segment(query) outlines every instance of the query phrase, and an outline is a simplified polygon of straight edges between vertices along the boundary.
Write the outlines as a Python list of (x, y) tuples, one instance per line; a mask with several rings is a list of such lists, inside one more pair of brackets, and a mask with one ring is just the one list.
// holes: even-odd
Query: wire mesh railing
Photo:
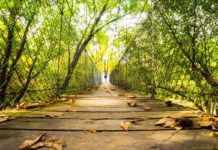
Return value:
[[(148, 13), (148, 17), (143, 24), (138, 35), (133, 38), (130, 44), (127, 48), (124, 55), (111, 74), (110, 79), (112, 83), (129, 90), (135, 91), (156, 98), (170, 100), (181, 100), (193, 102), (200, 109), (215, 114), (217, 110), (216, 105), (218, 98), (218, 80), (217, 76), (218, 72), (217, 53), (217, 35), (215, 30), (211, 30), (216, 28), (216, 22), (214, 19), (214, 11), (205, 9), (203, 3), (189, 3), (189, 6), (179, 5), (177, 10), (174, 9), (174, 4), (169, 1), (163, 2), (155, 3), (153, 9)], [(186, 9), (196, 10), (195, 12), (186, 10)], [(208, 20), (208, 22), (203, 22), (204, 18)], [(197, 11), (201, 11), (201, 13), (196, 13)], [(210, 5), (214, 5), (212, 1)], [(185, 19), (189, 22), (184, 22)]]
[(100, 83), (100, 73), (88, 55), (86, 51), (83, 52), (80, 58), (75, 70), (71, 76), (70, 83), (68, 87), (63, 91), (62, 86), (63, 82), (70, 64), (70, 60), (74, 55), (76, 42), (78, 42), (78, 38), (75, 34), (74, 26), (71, 20), (74, 17), (73, 14), (69, 14), (72, 6), (63, 1), (35, 1), (35, 0), (19, 1), (14, 0), (10, 1), (4, 0), (0, 2), (1, 7), (0, 10), (0, 109), (4, 109), (8, 106), (13, 106), (22, 100), (31, 102), (49, 98), (56, 97), (65, 92), (74, 92), (94, 86)]

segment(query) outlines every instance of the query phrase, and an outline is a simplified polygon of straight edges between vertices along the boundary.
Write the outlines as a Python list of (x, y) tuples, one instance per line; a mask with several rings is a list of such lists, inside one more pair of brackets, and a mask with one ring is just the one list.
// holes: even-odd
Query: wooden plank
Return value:
[(146, 118), (150, 119), (168, 117), (183, 117), (192, 118), (197, 117), (200, 115), (198, 114), (193, 114), (192, 111), (166, 111), (159, 113), (161, 112), (149, 112), (151, 111), (145, 112), (63, 112), (43, 111), (34, 111), (28, 112), (30, 111), (23, 111), (25, 112), (13, 113), (7, 113), (7, 115), (15, 117), (28, 117), (26, 118), (32, 117), (36, 117), (34, 118), (41, 117), (46, 117), (53, 116), (58, 118), (62, 118), (81, 119), (93, 119), (97, 120), (108, 119), (119, 119), (138, 118)]
[[(112, 120), (91, 120), (71, 119), (66, 119), (50, 118), (52, 119), (44, 118), (19, 118), (8, 122), (4, 122), (0, 124), (0, 129), (17, 129), (22, 130), (20, 129), (27, 130), (25, 129), (36, 130), (64, 130), (68, 131), (75, 130), (88, 130), (93, 129), (103, 131), (101, 130), (121, 131), (123, 130), (121, 129), (120, 125), (122, 121), (127, 121), (131, 122), (133, 120), (132, 119)], [(136, 131), (139, 130), (144, 130), (148, 131), (153, 130), (170, 130), (172, 129), (162, 127), (160, 126), (155, 126), (155, 123), (159, 120), (157, 119), (147, 119), (149, 120), (138, 121), (134, 124), (132, 124), (132, 130)], [(193, 127), (188, 129), (199, 129), (201, 128), (197, 125)]]
[(99, 113), (93, 112), (94, 113), (86, 112), (66, 112), (62, 115), (57, 118), (66, 118), (83, 119), (99, 119), (97, 120), (104, 119), (120, 119), (137, 118), (146, 118), (150, 119), (168, 117), (188, 117), (186, 118), (198, 117), (198, 114), (194, 114), (190, 111), (166, 111), (161, 113), (159, 112), (123, 112), (117, 113), (113, 112), (111, 113), (97, 112)]
[[(218, 138), (212, 138), (207, 135), (211, 132), (207, 130), (198, 131), (194, 130), (195, 131), (178, 131), (180, 132), (174, 131), (153, 131), (131, 132), (99, 132), (95, 133), (83, 132), (69, 132), (47, 131), (46, 134), (63, 139), (66, 143), (64, 150), (85, 150), (89, 149), (94, 150), (100, 149), (109, 150), (145, 150), (149, 149), (178, 150), (195, 150), (199, 149), (210, 150), (218, 149)], [(5, 150), (13, 150), (18, 149), (19, 145), (25, 140), (32, 139), (42, 133), (39, 131), (22, 131), (6, 130), (2, 130), (0, 133), (0, 149)]]

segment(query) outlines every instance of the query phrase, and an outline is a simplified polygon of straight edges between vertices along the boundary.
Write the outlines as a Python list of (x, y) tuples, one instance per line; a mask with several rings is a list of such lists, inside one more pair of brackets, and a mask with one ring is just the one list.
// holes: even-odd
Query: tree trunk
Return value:
[(11, 55), (12, 47), (13, 32), (13, 28), (7, 27), (9, 28), (7, 41), (7, 45), (6, 45), (7, 47), (5, 49), (5, 54), (4, 58), (5, 57), (3, 61), (2, 66), (0, 66), (1, 67), (0, 70), (1, 68), (0, 72), (1, 70), (0, 75), (0, 103), (3, 103), (4, 101), (6, 89), (7, 84), (6, 86), (7, 72), (9, 59)]
[(72, 75), (77, 64), (82, 53), (87, 45), (91, 40), (95, 34), (96, 33), (98, 33), (94, 31), (100, 20), (105, 11), (106, 11), (107, 3), (106, 3), (103, 7), (100, 13), (97, 18), (96, 18), (94, 23), (91, 28), (91, 29), (87, 38), (83, 40), (84, 39), (81, 39), (82, 43), (79, 42), (78, 46), (77, 47), (76, 52), (75, 52), (73, 60), (71, 61), (70, 70), (69, 68), (63, 84), (62, 89), (63, 90), (65, 90), (68, 86), (71, 76)]
[[(25, 28), (24, 34), (21, 41), (21, 44), (16, 57), (14, 61), (13, 61), (9, 71), (8, 70), (8, 74), (7, 72), (8, 68), (8, 63), (10, 55), (11, 57), (12, 46), (13, 30), (9, 30), (8, 37), (8, 45), (6, 49), (5, 64), (2, 64), (6, 66), (4, 66), (0, 75), (0, 89), (1, 87), (0, 96), (0, 103), (4, 103), (5, 98), (5, 94), (9, 83), (10, 83), (12, 75), (15, 70), (17, 64), (24, 50), (24, 47), (26, 43), (27, 38), (27, 34), (29, 30), (30, 25), (33, 20), (33, 18), (31, 18), (28, 22), (26, 27)], [(0, 107), (0, 111), (2, 109), (1, 105)]]

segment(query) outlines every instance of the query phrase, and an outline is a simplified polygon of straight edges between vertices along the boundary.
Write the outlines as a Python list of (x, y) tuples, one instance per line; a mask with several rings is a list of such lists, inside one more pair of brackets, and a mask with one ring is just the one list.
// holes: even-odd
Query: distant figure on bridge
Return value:
[(105, 68), (104, 73), (104, 77), (106, 83), (107, 81), (107, 70)]
[(106, 83), (107, 81), (108, 74), (107, 67), (108, 69), (107, 64), (107, 60), (105, 58), (104, 63), (104, 78)]

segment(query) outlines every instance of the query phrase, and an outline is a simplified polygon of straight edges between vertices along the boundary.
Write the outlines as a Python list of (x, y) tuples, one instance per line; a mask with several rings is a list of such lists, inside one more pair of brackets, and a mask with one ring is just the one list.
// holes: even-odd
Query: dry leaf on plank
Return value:
[(126, 122), (122, 121), (120, 125), (125, 131), (128, 131), (132, 129), (132, 126), (131, 122)]
[(144, 105), (144, 110), (151, 110), (151, 107), (146, 105)]
[(136, 102), (134, 101), (129, 101), (127, 102), (128, 106), (133, 107), (137, 106)]
[(24, 109), (26, 108), (27, 102), (23, 102), (21, 103), (17, 105), (16, 104), (16, 108), (17, 110)]
[(218, 132), (212, 132), (208, 135), (211, 137), (218, 137)]
[(32, 146), (41, 140), (41, 138), (47, 133), (44, 133), (34, 139), (32, 140), (26, 140), (19, 146), (19, 150), (24, 150), (31, 147)]
[(207, 121), (203, 120), (202, 121), (198, 121), (198, 123), (201, 127), (206, 128), (213, 128), (215, 126), (215, 122), (213, 121), (209, 121), (205, 120)]
[(5, 115), (0, 115), (0, 123), (3, 122), (15, 119), (14, 117), (10, 117)]
[(54, 148), (52, 149), (58, 150), (62, 150), (65, 145), (65, 142), (62, 140), (58, 138), (48, 136), (48, 135), (45, 134), (47, 133), (43, 133), (43, 134), (39, 136), (33, 140), (25, 140), (21, 145), (19, 148), (20, 150), (33, 149), (37, 149), (43, 147)]
[(177, 130), (180, 130), (184, 128), (185, 127), (190, 127), (194, 124), (193, 123), (191, 120), (184, 118), (174, 118), (166, 117), (168, 118), (163, 118), (159, 120), (159, 121), (154, 124), (157, 126), (164, 126), (166, 128), (173, 128)]

